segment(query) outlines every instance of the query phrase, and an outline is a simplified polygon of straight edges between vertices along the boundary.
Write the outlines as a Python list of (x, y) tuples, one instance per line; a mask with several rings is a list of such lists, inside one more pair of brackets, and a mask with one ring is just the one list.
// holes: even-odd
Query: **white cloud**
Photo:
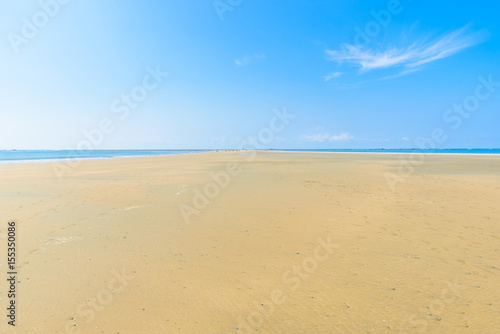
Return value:
[(256, 54), (248, 56), (249, 55), (247, 55), (243, 57), (235, 59), (234, 61), (237, 66), (242, 67), (240, 66), (245, 66), (252, 62), (252, 61), (266, 58), (266, 55), (264, 54)]
[(420, 70), (420, 68), (414, 68), (410, 69), (404, 70), (394, 75), (390, 75), (382, 78), (380, 80), (392, 79), (393, 78), (401, 77), (406, 75)]
[(402, 137), (402, 140), (406, 141), (411, 140), (407, 137)]
[(330, 136), (329, 134), (323, 134), (307, 135), (303, 134), (299, 137), (303, 140), (315, 142), (323, 142), (327, 140)]
[(299, 138), (306, 141), (319, 142), (324, 142), (329, 141), (329, 142), (350, 140), (354, 138), (353, 136), (347, 133), (342, 133), (339, 135), (331, 135), (327, 133), (319, 133), (321, 134), (308, 135), (302, 134)]
[(360, 68), (360, 72), (365, 72), (376, 69), (395, 67), (403, 68), (403, 70), (398, 76), (404, 75), (412, 72), (422, 65), (444, 58), (448, 57), (460, 51), (484, 41), (486, 35), (484, 31), (473, 33), (468, 32), (469, 26), (468, 25), (437, 38), (431, 39), (426, 38), (415, 42), (408, 46), (394, 46), (376, 49), (371, 49), (356, 45), (346, 44), (342, 46), (340, 50), (325, 50), (329, 60), (336, 61), (340, 64), (346, 62)]
[(337, 77), (341, 76), (343, 74), (340, 72), (334, 72), (332, 73), (331, 73), (323, 77), (323, 78), (325, 82)]
[(349, 140), (354, 138), (353, 136), (347, 133), (341, 133), (343, 134), (331, 136), (329, 139), (330, 142), (335, 141), (342, 141)]
[(248, 64), (250, 60), (246, 55), (245, 57), (239, 58), (234, 60), (236, 65), (239, 66), (244, 66)]

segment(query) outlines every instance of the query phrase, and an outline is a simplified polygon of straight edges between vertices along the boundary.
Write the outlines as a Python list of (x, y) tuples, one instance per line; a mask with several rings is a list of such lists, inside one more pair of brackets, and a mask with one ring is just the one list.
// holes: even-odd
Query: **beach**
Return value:
[[(0, 165), (1, 250), (6, 258), (8, 222), (16, 222), (17, 252), (16, 329), (8, 325), (6, 316), (0, 324), (1, 333), (432, 333), (496, 333), (500, 327), (500, 205), (500, 155), (426, 155), (409, 167), (401, 162), (415, 157), (403, 154), (321, 153), (232, 151), (163, 156), (86, 160), (58, 177), (53, 162)], [(6, 281), (0, 293), (4, 311), (7, 307)], [(8, 276), (4, 259), (0, 268)]]

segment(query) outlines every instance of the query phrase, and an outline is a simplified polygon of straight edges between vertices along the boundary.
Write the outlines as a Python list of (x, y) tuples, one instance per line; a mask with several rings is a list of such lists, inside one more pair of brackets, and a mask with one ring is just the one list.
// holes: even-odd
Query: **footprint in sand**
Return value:
[(81, 237), (61, 237), (59, 238), (53, 239), (49, 239), (46, 243), (45, 241), (45, 245), (57, 245), (69, 242), (76, 241), (82, 239)]
[(65, 229), (68, 228), (72, 226), (75, 226), (77, 224), (70, 224), (70, 225), (63, 227), (59, 228), (61, 229)]
[(24, 262), (20, 265), (17, 267), (20, 269), (25, 267), (23, 266), (29, 265), (29, 263), (30, 262), (26, 261)]

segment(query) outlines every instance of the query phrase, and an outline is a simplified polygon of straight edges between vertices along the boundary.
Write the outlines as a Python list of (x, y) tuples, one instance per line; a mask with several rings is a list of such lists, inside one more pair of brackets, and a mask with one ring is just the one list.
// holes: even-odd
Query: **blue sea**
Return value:
[(148, 156), (170, 155), (209, 152), (211, 150), (81, 150), (77, 151), (65, 150), (10, 150), (8, 151), (0, 151), (0, 163), (13, 162), (27, 162), (48, 161), (74, 159), (93, 159), (110, 158), (125, 157)]
[(413, 153), (436, 154), (500, 154), (500, 148), (490, 149), (474, 148), (476, 149), (281, 149), (278, 151), (297, 152), (330, 152), (347, 153), (351, 152), (356, 153)]
[[(0, 151), (0, 163), (15, 162), (27, 162), (48, 161), (72, 159), (91, 159), (110, 158), (125, 157), (148, 156), (171, 155), (208, 152), (216, 150), (87, 150), (76, 151), (64, 150), (9, 150), (7, 151)], [(335, 152), (346, 153), (350, 152), (357, 153), (415, 153), (438, 154), (500, 154), (500, 149), (438, 149), (432, 150), (410, 149), (280, 149), (275, 151), (298, 152)]]

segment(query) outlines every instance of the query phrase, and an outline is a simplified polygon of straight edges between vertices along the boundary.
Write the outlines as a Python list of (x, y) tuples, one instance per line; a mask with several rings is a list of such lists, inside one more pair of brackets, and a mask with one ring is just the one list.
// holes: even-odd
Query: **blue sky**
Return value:
[[(497, 2), (480, 0), (464, 5), (421, 0), (381, 1), (251, 1), (247, 0), (133, 1), (60, 0), (30, 1), (0, 3), (1, 34), (0, 97), (1, 108), (0, 149), (74, 149), (85, 139), (84, 132), (100, 131), (101, 122), (108, 119), (113, 125), (91, 148), (95, 149), (158, 148), (236, 148), (249, 136), (255, 136), (268, 126), (276, 110), (286, 110), (296, 117), (265, 147), (274, 148), (414, 148), (438, 127), (447, 137), (438, 147), (500, 148), (500, 86), (493, 83), (500, 82), (500, 24), (497, 18), (500, 6)], [(116, 110), (134, 89), (143, 93), (125, 117)], [(137, 89), (149, 74), (148, 69), (166, 73), (151, 90)]]

